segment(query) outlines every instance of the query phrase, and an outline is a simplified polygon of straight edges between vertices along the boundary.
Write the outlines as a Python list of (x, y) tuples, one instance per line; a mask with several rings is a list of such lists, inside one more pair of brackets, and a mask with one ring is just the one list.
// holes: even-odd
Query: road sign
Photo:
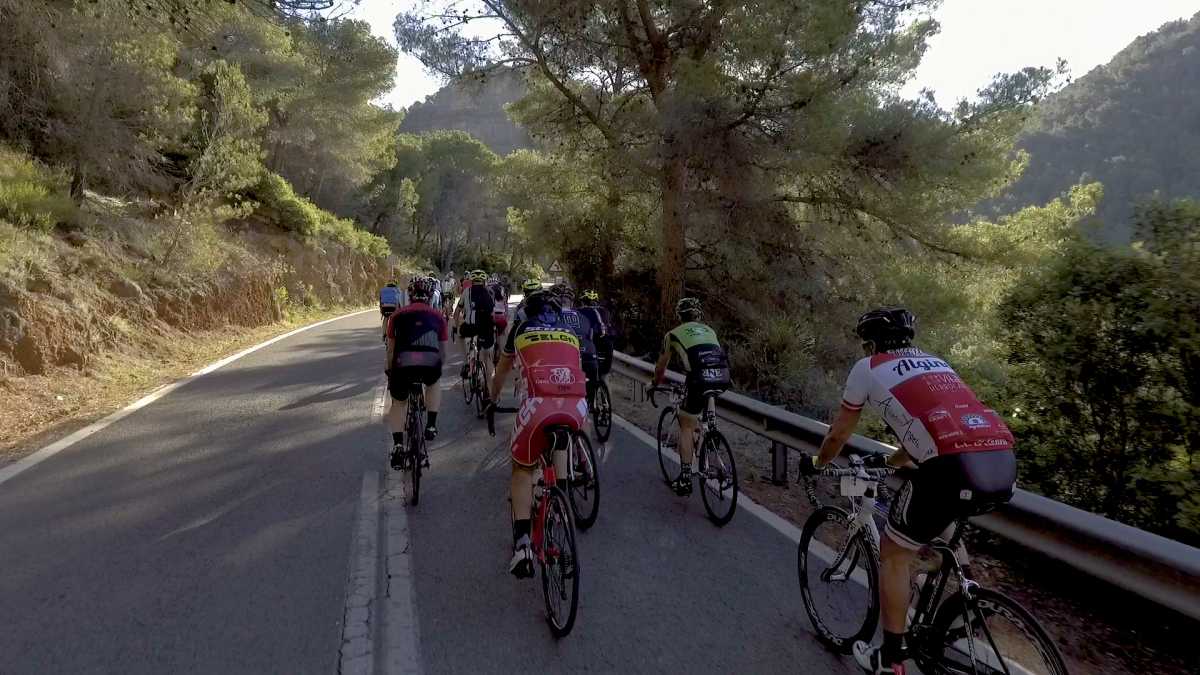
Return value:
[(555, 260), (550, 267), (548, 271), (552, 274), (556, 275), (560, 275), (563, 271), (561, 264), (556, 260)]

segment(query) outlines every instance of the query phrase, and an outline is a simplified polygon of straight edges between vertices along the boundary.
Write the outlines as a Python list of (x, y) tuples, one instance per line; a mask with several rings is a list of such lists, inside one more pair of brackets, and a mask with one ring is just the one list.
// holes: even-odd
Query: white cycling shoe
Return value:
[(510, 573), (519, 578), (530, 578), (534, 575), (533, 557), (530, 540), (528, 536), (522, 536), (517, 542), (510, 564)]
[(890, 664), (882, 664), (882, 646), (872, 646), (862, 641), (856, 641), (852, 647), (853, 656), (860, 667), (867, 673), (874, 675), (906, 675), (906, 670), (902, 663)]

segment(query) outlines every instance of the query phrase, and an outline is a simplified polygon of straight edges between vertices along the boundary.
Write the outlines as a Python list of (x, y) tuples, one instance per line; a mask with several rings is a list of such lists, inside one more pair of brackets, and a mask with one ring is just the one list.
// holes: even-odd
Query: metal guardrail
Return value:
[[(974, 524), (1010, 540), (1189, 617), (1200, 621), (1200, 549), (1198, 549), (1020, 489), (1007, 506), (973, 520)], [(720, 417), (772, 441), (773, 477), (778, 484), (787, 481), (787, 456), (790, 449), (815, 453), (828, 429), (828, 425), (733, 392), (725, 392), (716, 403)], [(613, 371), (645, 387), (653, 378), (653, 364), (619, 352), (614, 355)], [(847, 444), (849, 450), (864, 453), (890, 453), (896, 448), (855, 434)], [(683, 376), (669, 371), (668, 377), (672, 382), (683, 383)]]

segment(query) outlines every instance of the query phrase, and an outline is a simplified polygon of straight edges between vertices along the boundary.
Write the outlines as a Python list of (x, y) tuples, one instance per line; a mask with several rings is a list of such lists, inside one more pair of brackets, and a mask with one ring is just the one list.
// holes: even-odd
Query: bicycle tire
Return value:
[(474, 389), (472, 385), (472, 377), (469, 372), (467, 377), (461, 379), (465, 404), (469, 406), (472, 403), (474, 394)]
[[(597, 521), (600, 498), (597, 460), (592, 446), (586, 434), (582, 431), (577, 431), (572, 436), (572, 446), (569, 460), (583, 459), (587, 466), (582, 476), (577, 468), (572, 474), (568, 488), (568, 494), (577, 527), (581, 530), (587, 530)], [(581, 454), (576, 458), (576, 450)], [(575, 446), (576, 441), (579, 445)]]
[[(539, 557), (540, 568), (547, 621), (555, 638), (563, 638), (571, 632), (577, 616), (579, 588), (579, 566), (571, 508), (567, 499), (557, 487), (550, 487), (543, 533), (543, 555)], [(568, 605), (565, 609), (552, 601), (554, 595), (562, 596), (569, 589), (570, 599), (557, 597)], [(552, 574), (557, 586), (552, 588)], [(562, 554), (563, 550), (567, 553), (566, 559)]]
[(475, 364), (475, 373), (472, 379), (472, 384), (474, 391), (477, 419), (481, 419), (484, 417), (485, 405), (485, 374), (482, 359), (476, 357)]
[(677, 451), (679, 434), (677, 414), (674, 407), (669, 406), (662, 411), (659, 418), (657, 438), (658, 460), (664, 482), (670, 484), (674, 477), (668, 471), (667, 463), (666, 450)]
[[(880, 617), (878, 552), (874, 541), (860, 531), (842, 547), (848, 552), (839, 565), (839, 569), (848, 562), (852, 570), (861, 563), (867, 583), (863, 596), (867, 605), (861, 623), (851, 617), (846, 630), (836, 630), (830, 626), (830, 617), (818, 607), (810, 580), (814, 570), (822, 570), (817, 577), (830, 591), (824, 594), (836, 599), (839, 607), (845, 607), (847, 596), (845, 589), (822, 579), (830, 564), (814, 544), (828, 548), (816, 535), (819, 527), (831, 522), (836, 528), (848, 532), (850, 523), (848, 513), (838, 507), (826, 506), (815, 510), (805, 522), (797, 549), (797, 574), (805, 610), (820, 642), (835, 652), (849, 655), (856, 641), (870, 641), (874, 635)], [(838, 584), (855, 584), (853, 571)], [(820, 565), (813, 565), (813, 559), (820, 561)]]
[[(1035, 617), (1016, 601), (997, 591), (977, 586), (968, 601), (961, 592), (950, 597), (939, 607), (927, 637), (914, 651), (914, 658), (924, 672), (954, 675), (997, 673), (1031, 673), (1055, 675), (1067, 675), (1067, 668), (1056, 645)], [(1009, 654), (1018, 654), (1027, 661), (1035, 653), (1043, 662), (1036, 668), (1001, 654), (997, 660), (995, 636), (1011, 637), (1018, 633), (1029, 641), (1018, 648), (1001, 650)], [(1004, 617), (1016, 631), (999, 631), (988, 627), (988, 618)], [(973, 613), (980, 628), (973, 631), (974, 637), (968, 641), (964, 628), (967, 624), (976, 625), (968, 616), (968, 612)], [(1015, 663), (1017, 667), (1005, 668), (1005, 662)]]
[(595, 393), (595, 405), (592, 410), (593, 424), (597, 439), (601, 443), (606, 443), (611, 435), (612, 423), (612, 408), (610, 392), (606, 383), (601, 379)]
[[(698, 466), (700, 473), (700, 489), (703, 503), (710, 520), (719, 527), (723, 527), (730, 522), (736, 510), (739, 489), (737, 477), (736, 461), (728, 442), (720, 432), (715, 429), (706, 434), (701, 443)], [(727, 506), (728, 511), (718, 510)]]
[(408, 489), (411, 505), (416, 506), (419, 502), (421, 476), (423, 471), (422, 462), (422, 447), (424, 442), (422, 416), (417, 407), (417, 401), (411, 400), (406, 429), (408, 443), (409, 469), (405, 471), (409, 482)]

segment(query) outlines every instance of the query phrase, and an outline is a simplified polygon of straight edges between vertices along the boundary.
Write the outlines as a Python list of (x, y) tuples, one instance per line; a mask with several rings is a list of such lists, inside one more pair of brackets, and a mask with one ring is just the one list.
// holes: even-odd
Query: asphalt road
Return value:
[[(336, 673), (357, 518), (364, 475), (385, 472), (385, 434), (373, 413), (382, 363), (377, 317), (363, 314), (315, 328), (267, 347), (190, 383), (0, 485), (0, 673)], [(418, 647), (407, 668), (427, 672), (857, 672), (849, 660), (829, 655), (813, 638), (796, 589), (794, 543), (743, 508), (725, 529), (709, 524), (698, 493), (686, 500), (671, 495), (661, 481), (653, 450), (618, 427), (602, 453), (602, 502), (598, 523), (579, 535), (582, 583), (578, 622), (572, 635), (556, 642), (543, 621), (540, 582), (515, 580), (506, 573), (511, 542), (507, 500), (509, 467), (503, 434), (493, 439), (457, 394), (457, 358), (447, 366), (445, 403), (419, 506), (406, 510)], [(392, 672), (381, 656), (373, 671)]]

